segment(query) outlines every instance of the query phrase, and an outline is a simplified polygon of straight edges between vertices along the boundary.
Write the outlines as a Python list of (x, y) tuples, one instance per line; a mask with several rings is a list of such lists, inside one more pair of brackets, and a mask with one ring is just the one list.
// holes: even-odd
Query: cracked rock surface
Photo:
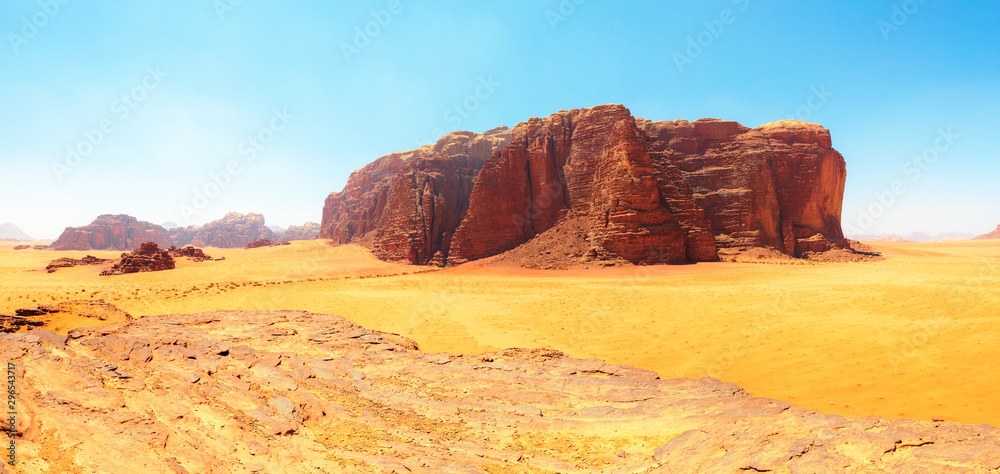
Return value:
[(1000, 469), (1000, 431), (990, 426), (866, 417), (853, 419), (819, 413), (776, 400), (753, 397), (735, 385), (708, 378), (661, 380), (648, 370), (571, 358), (546, 349), (513, 349), (477, 355), (431, 354), (419, 351), (413, 342), (400, 336), (368, 330), (335, 316), (297, 311), (272, 312), (217, 312), (149, 317), (103, 327), (73, 330), (67, 338), (43, 329), (0, 335), (0, 355), (17, 366), (17, 472), (748, 472), (986, 472)]

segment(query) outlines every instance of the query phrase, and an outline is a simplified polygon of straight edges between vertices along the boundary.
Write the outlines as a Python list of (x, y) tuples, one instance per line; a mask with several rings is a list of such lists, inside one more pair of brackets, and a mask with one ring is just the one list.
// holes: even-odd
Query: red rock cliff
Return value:
[(506, 139), (492, 138), (476, 155), (442, 152), (447, 146), (460, 151), (483, 137), (460, 131), (442, 138), (436, 145), (384, 157), (352, 175), (343, 192), (331, 194), (324, 208), (321, 238), (334, 238), (338, 243), (357, 242), (372, 248), (381, 258), (421, 263), (446, 261), (459, 263), (498, 254), (515, 248), (543, 233), (574, 229), (590, 256), (621, 258), (636, 263), (679, 263), (717, 260), (719, 251), (737, 251), (753, 247), (772, 247), (792, 255), (844, 245), (840, 216), (846, 172), (843, 157), (831, 148), (830, 132), (818, 125), (787, 120), (751, 129), (734, 122), (715, 120), (656, 122), (636, 118), (622, 105), (603, 105), (598, 107), (560, 112), (546, 118), (535, 118), (517, 125)]
[(138, 249), (143, 242), (153, 242), (164, 246), (169, 245), (169, 240), (166, 232), (162, 227), (148, 222), (140, 221), (133, 217), (126, 215), (101, 215), (90, 224), (82, 227), (68, 227), (50, 247), (54, 250), (129, 250)]
[(423, 264), (444, 261), (453, 234), (466, 210), (473, 183), (484, 161), (496, 151), (506, 146), (510, 139), (510, 128), (500, 127), (480, 135), (469, 132), (454, 132), (441, 138), (435, 145), (428, 145), (415, 150), (390, 154), (353, 173), (342, 192), (332, 194), (326, 199), (319, 238), (332, 239), (338, 243), (357, 242), (370, 248), (382, 259)]

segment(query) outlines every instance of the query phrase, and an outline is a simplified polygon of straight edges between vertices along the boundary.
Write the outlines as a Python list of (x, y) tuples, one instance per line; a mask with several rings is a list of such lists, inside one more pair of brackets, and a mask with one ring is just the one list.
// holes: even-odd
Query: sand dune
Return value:
[(1000, 336), (995, 330), (1000, 264), (1000, 243), (988, 241), (873, 244), (889, 258), (873, 263), (791, 265), (730, 263), (561, 271), (539, 271), (493, 267), (428, 268), (384, 263), (357, 246), (330, 247), (324, 241), (295, 241), (293, 245), (249, 250), (207, 248), (206, 253), (227, 260), (197, 263), (180, 259), (176, 270), (100, 278), (100, 267), (78, 267), (47, 274), (42, 270), (49, 261), (62, 256), (116, 258), (120, 252), (88, 252), (12, 251), (13, 243), (0, 243), (0, 313), (37, 304), (93, 298), (108, 301), (136, 316), (223, 310), (264, 310), (297, 309), (340, 315), (371, 329), (406, 334), (427, 351), (473, 353), (512, 347), (560, 349), (572, 357), (597, 358), (654, 370), (663, 378), (712, 376), (737, 384), (757, 396), (775, 398), (829, 413), (946, 420), (1000, 425), (1000, 405), (993, 397), (1000, 375), (992, 366), (1000, 354)]

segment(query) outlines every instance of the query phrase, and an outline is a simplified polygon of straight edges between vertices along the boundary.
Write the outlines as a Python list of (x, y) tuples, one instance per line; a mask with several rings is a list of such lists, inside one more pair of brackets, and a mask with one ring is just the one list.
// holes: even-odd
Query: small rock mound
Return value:
[(18, 245), (13, 248), (14, 251), (21, 250), (29, 249), (32, 247), (29, 245)]
[(123, 253), (120, 262), (116, 264), (110, 269), (101, 272), (101, 276), (117, 275), (142, 272), (170, 270), (175, 268), (175, 262), (173, 258), (167, 250), (161, 250), (155, 242), (146, 242), (141, 245), (139, 249), (129, 253)]
[(269, 239), (257, 239), (246, 245), (245, 249), (251, 249), (263, 247), (267, 247), (283, 245), (290, 245), (290, 242), (286, 241), (278, 243), (275, 243)]
[(45, 268), (48, 273), (52, 273), (61, 268), (70, 268), (76, 266), (101, 265), (113, 261), (110, 259), (103, 259), (95, 257), (91, 255), (88, 255), (81, 259), (65, 258), (61, 258), (54, 260)]
[(213, 260), (211, 256), (206, 255), (202, 249), (191, 246), (187, 246), (182, 248), (178, 248), (174, 246), (170, 246), (167, 251), (172, 258), (187, 258), (196, 262), (201, 262), (207, 260)]

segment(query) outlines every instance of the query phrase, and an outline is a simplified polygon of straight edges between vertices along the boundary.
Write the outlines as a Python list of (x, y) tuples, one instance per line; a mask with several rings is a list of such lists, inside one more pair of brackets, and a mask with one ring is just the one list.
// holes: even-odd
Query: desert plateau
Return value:
[(124, 3), (15, 0), (0, 5), (0, 103), (8, 113), (0, 116), (0, 361), (6, 368), (0, 430), (0, 473), (340, 474), (1000, 473), (1000, 369), (1000, 198), (997, 194), (996, 128), (1000, 127), (1000, 4), (896, 0), (830, 3), (734, 0), (676, 3), (563, 0), (492, 2), (377, 0), (342, 2), (145, 1)]

